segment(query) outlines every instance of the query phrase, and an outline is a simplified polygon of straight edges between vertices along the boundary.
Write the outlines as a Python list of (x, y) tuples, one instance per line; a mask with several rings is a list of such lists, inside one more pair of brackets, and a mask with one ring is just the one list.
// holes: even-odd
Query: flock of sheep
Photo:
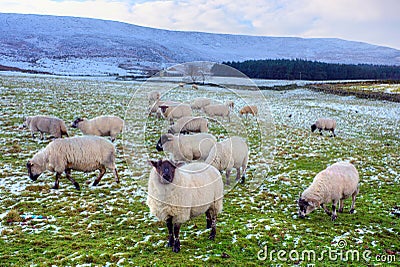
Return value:
[[(219, 141), (209, 131), (207, 118), (220, 117), (229, 121), (234, 108), (234, 101), (228, 101), (223, 104), (215, 103), (209, 98), (196, 98), (189, 104), (172, 101), (162, 101), (160, 92), (153, 91), (148, 94), (149, 106), (149, 114), (164, 118), (171, 123), (170, 128), (160, 136), (156, 146), (157, 151), (166, 151), (170, 156), (166, 159), (147, 161), (152, 168), (149, 178), (147, 204), (152, 214), (167, 224), (169, 239), (168, 244), (175, 253), (180, 251), (179, 233), (181, 224), (201, 214), (206, 214), (207, 228), (211, 228), (209, 239), (215, 239), (217, 214), (222, 211), (224, 183), (220, 172), (225, 171), (225, 184), (230, 185), (230, 176), (232, 169), (236, 168), (236, 181), (245, 182), (245, 176), (249, 155), (248, 141), (238, 135)], [(36, 154), (27, 163), (29, 177), (34, 181), (46, 170), (57, 173), (54, 189), (59, 189), (59, 180), (63, 172), (79, 191), (80, 186), (71, 176), (71, 170), (88, 172), (98, 170), (101, 171), (92, 186), (97, 185), (108, 168), (115, 175), (115, 182), (120, 183), (115, 163), (116, 153), (114, 145), (102, 136), (110, 136), (112, 143), (118, 134), (122, 132), (125, 121), (115, 116), (101, 116), (90, 120), (78, 118), (72, 123), (71, 127), (80, 129), (85, 136), (69, 137), (65, 123), (62, 119), (46, 116), (25, 117), (24, 125), (30, 129), (33, 138), (38, 131), (43, 139), (44, 132), (56, 138)], [(339, 162), (318, 173), (313, 182), (298, 198), (299, 217), (302, 218), (318, 207), (323, 208), (333, 221), (337, 218), (336, 208), (339, 202), (339, 212), (343, 212), (343, 200), (352, 197), (350, 213), (354, 213), (355, 199), (358, 193), (359, 174), (351, 163)], [(336, 121), (320, 118), (310, 127), (313, 133), (317, 128), (322, 136), (322, 130), (331, 131), (335, 137)], [(256, 106), (245, 106), (239, 110), (239, 114), (257, 116), (258, 110)], [(201, 110), (205, 116), (193, 116), (193, 110)], [(327, 210), (326, 204), (332, 204), (332, 211)], [(68, 138), (61, 138), (64, 134)]]

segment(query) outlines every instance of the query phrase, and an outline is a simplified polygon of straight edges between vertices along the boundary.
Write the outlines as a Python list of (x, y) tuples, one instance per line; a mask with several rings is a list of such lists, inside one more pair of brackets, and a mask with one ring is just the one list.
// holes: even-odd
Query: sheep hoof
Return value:
[(335, 221), (337, 219), (337, 215), (332, 215), (331, 218), (332, 221)]
[(76, 182), (75, 181), (74, 185), (77, 190), (80, 190), (80, 187), (78, 183)]
[(170, 239), (169, 240), (169, 241), (167, 245), (167, 247), (173, 247), (174, 245), (174, 239), (172, 238)]
[(59, 189), (59, 187), (58, 186), (54, 186), (50, 189)]
[(354, 213), (355, 209), (350, 209), (349, 213), (352, 214)]
[(245, 182), (245, 176), (242, 176), (241, 179), (241, 184), (244, 184)]
[(180, 250), (180, 241), (178, 240), (176, 240), (173, 247), (172, 251), (176, 253), (178, 253)]
[(93, 186), (97, 186), (99, 182), (97, 181), (96, 181), (91, 185)]
[(341, 208), (337, 211), (340, 213), (343, 213), (343, 208)]

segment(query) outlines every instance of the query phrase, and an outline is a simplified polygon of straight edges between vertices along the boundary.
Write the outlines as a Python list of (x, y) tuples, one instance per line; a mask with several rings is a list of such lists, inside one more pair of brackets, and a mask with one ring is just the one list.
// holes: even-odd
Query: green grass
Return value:
[[(369, 112), (352, 114), (335, 106), (347, 100), (349, 109), (363, 107), (363, 112), (377, 106), (400, 112), (399, 104), (366, 100), (351, 100), (341, 97), (314, 93), (295, 100), (282, 96), (280, 92), (268, 92), (265, 101), (249, 93), (248, 100), (260, 106), (261, 115), (266, 102), (274, 115), (275, 124), (269, 137), (259, 129), (269, 124), (261, 119), (259, 126), (253, 118), (245, 120), (248, 141), (252, 152), (249, 163), (248, 180), (263, 177), (259, 188), (253, 192), (248, 185), (239, 185), (225, 194), (223, 213), (218, 217), (216, 241), (208, 241), (209, 230), (205, 229), (205, 215), (185, 223), (181, 229), (181, 253), (175, 254), (167, 246), (167, 230), (164, 222), (158, 222), (149, 212), (144, 189), (150, 169), (144, 162), (149, 158), (161, 158), (165, 155), (154, 150), (164, 121), (150, 117), (134, 112), (136, 107), (126, 107), (136, 89), (149, 90), (168, 88), (175, 85), (154, 83), (142, 85), (135, 83), (69, 79), (65, 78), (25, 76), (0, 76), (0, 102), (1, 106), (0, 131), (0, 266), (123, 266), (174, 265), (207, 266), (217, 265), (256, 266), (261, 265), (306, 266), (309, 262), (320, 266), (393, 266), (394, 263), (381, 263), (376, 260), (376, 255), (389, 256), (394, 253), (398, 265), (400, 261), (400, 230), (399, 215), (394, 212), (400, 206), (399, 179), (400, 174), (399, 159), (399, 118), (372, 116)], [(69, 126), (76, 116), (89, 117), (113, 113), (141, 126), (116, 140), (118, 155), (117, 164), (122, 184), (116, 184), (108, 171), (97, 188), (86, 185), (85, 180), (93, 181), (97, 173), (72, 172), (73, 177), (81, 184), (81, 191), (76, 191), (71, 183), (63, 177), (59, 190), (50, 189), (54, 182), (54, 174), (44, 173), (36, 183), (29, 180), (26, 169), (26, 161), (49, 142), (31, 138), (28, 131), (21, 128), (23, 115), (50, 114), (63, 118)], [(356, 214), (347, 214), (351, 200), (345, 200), (345, 212), (334, 222), (321, 210), (316, 210), (303, 220), (297, 218), (297, 197), (310, 184), (316, 173), (338, 160), (352, 161), (360, 173), (360, 195), (356, 201)], [(268, 252), (282, 250), (286, 252), (312, 250), (319, 256), (324, 251), (337, 249), (336, 242), (341, 239), (347, 243), (343, 251), (355, 250), (361, 254), (367, 250), (371, 251), (372, 261), (351, 261), (331, 260), (326, 254), (321, 261), (293, 260), (279, 260), (277, 253), (273, 253), (273, 259), (259, 260), (256, 256), (267, 246)], [(326, 111), (340, 120), (338, 137), (333, 138), (311, 134), (304, 113), (311, 120)], [(210, 131), (221, 139), (232, 132), (241, 131), (241, 125), (233, 120), (224, 124), (211, 123)], [(227, 96), (222, 92), (200, 91), (178, 94), (173, 97), (204, 95), (221, 99)], [(144, 108), (148, 101), (139, 94), (134, 97)], [(131, 148), (129, 142), (136, 138), (145, 142)], [(19, 219), (30, 215), (43, 215), (43, 219)], [(330, 106), (328, 110), (318, 105), (321, 99)], [(80, 131), (69, 129), (71, 135), (80, 135)], [(354, 126), (368, 120), (362, 128)], [(289, 112), (294, 114), (291, 120), (286, 117)], [(141, 131), (146, 123), (146, 134)], [(391, 120), (392, 124), (382, 122)]]

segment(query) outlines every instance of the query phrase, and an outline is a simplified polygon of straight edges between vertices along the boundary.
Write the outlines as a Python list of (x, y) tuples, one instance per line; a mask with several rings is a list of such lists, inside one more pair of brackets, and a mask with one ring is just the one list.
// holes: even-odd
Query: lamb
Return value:
[(211, 99), (202, 97), (198, 97), (200, 98), (195, 98), (192, 103), (191, 106), (192, 109), (202, 109), (203, 107), (211, 104)]
[(155, 215), (160, 221), (165, 221), (167, 225), (169, 236), (168, 246), (172, 247), (172, 251), (176, 253), (180, 251), (180, 244), (179, 235), (181, 224), (193, 218), (205, 213), (206, 217), (206, 229), (212, 228), (208, 239), (214, 240), (216, 235), (216, 227), (217, 215), (222, 211), (223, 205), (223, 185), (220, 173), (216, 168), (204, 163), (193, 163), (185, 165), (179, 164), (175, 164), (168, 160), (161, 160), (157, 161), (148, 161), (152, 168), (148, 183), (148, 191), (147, 204), (150, 209), (151, 214)]
[(66, 127), (65, 122), (61, 119), (55, 117), (47, 116), (29, 116), (24, 119), (23, 127), (29, 127), (29, 128), (31, 132), (32, 138), (35, 138), (34, 132), (40, 132), (40, 138), (42, 139), (44, 138), (43, 133), (47, 133), (54, 137), (55, 138), (60, 138), (64, 135), (68, 137), (69, 136)]
[(119, 184), (119, 179), (115, 163), (115, 148), (110, 142), (100, 137), (94, 136), (82, 136), (55, 140), (49, 144), (43, 149), (35, 154), (33, 158), (27, 162), (27, 167), (29, 176), (31, 180), (36, 181), (39, 176), (46, 170), (56, 173), (56, 180), (53, 189), (59, 189), (59, 180), (63, 172), (65, 172), (67, 179), (71, 181), (77, 190), (80, 190), (80, 186), (71, 176), (71, 170), (90, 172), (96, 170), (100, 170), (100, 173), (92, 185), (96, 187), (105, 173), (107, 168), (112, 170), (115, 177), (115, 181)]
[(330, 131), (332, 132), (332, 136), (334, 137), (336, 136), (334, 132), (336, 128), (336, 121), (333, 119), (324, 118), (320, 118), (312, 125), (311, 126), (311, 131), (313, 132), (317, 129), (319, 129), (320, 135), (324, 135), (322, 134), (322, 130)]
[(204, 132), (204, 133), (208, 132), (208, 122), (207, 118), (186, 116), (181, 118), (176, 121), (174, 125), (172, 125), (168, 131), (168, 133), (176, 134), (177, 133), (198, 132)]
[(256, 116), (258, 114), (258, 110), (257, 106), (251, 105), (246, 105), (248, 106), (244, 106), (239, 112), (240, 115), (244, 115), (245, 114), (247, 118), (248, 114), (253, 114), (251, 115)]
[[(354, 213), (355, 207), (355, 201), (356, 197), (359, 192), (359, 175), (357, 170), (352, 164), (344, 162), (338, 162), (328, 167), (316, 175), (312, 183), (300, 196), (298, 203), (299, 209), (298, 213), (300, 218), (304, 218), (308, 214), (320, 206), (330, 216), (333, 222), (337, 217), (336, 210), (337, 203), (339, 202), (339, 212), (343, 212), (343, 201), (352, 195), (352, 204), (349, 212), (350, 214)], [(332, 203), (332, 213), (323, 205), (327, 203)]]
[(244, 183), (245, 179), (245, 174), (247, 166), (249, 150), (245, 140), (240, 137), (234, 136), (223, 141), (217, 143), (211, 150), (205, 162), (212, 165), (221, 171), (224, 170), (226, 171), (226, 184), (230, 186), (230, 180), (229, 178), (232, 168), (236, 168), (237, 172), (236, 177), (236, 181), (238, 181), (241, 175), (240, 168), (242, 169), (241, 183)]
[(173, 119), (179, 119), (186, 116), (191, 116), (192, 114), (192, 110), (189, 104), (180, 104), (176, 106), (172, 106), (162, 105), (160, 106), (162, 113), (163, 117), (171, 121), (172, 123)]
[(190, 161), (199, 159), (203, 161), (208, 157), (209, 153), (212, 148), (216, 143), (216, 139), (213, 135), (205, 133), (198, 133), (200, 134), (188, 135), (181, 135), (175, 136), (171, 134), (163, 134), (160, 138), (155, 148), (159, 151), (165, 151), (172, 154), (175, 161)]
[(234, 108), (234, 102), (231, 100), (227, 100), (225, 103), (226, 107), (227, 105), (228, 107), (232, 112)]
[(78, 118), (72, 123), (71, 127), (75, 128), (79, 128), (83, 134), (87, 135), (106, 136), (110, 136), (113, 143), (117, 135), (122, 132), (124, 126), (124, 122), (121, 118), (114, 116), (99, 116), (89, 120), (82, 118)]
[(230, 122), (230, 116), (229, 118), (230, 112), (230, 111), (228, 107), (224, 104), (217, 104), (215, 105), (208, 105), (203, 107), (203, 111), (209, 116), (212, 117), (216, 116), (227, 117)]
[(151, 105), (160, 99), (160, 95), (161, 95), (159, 91), (153, 91), (149, 92), (147, 96), (148, 96), (149, 105)]

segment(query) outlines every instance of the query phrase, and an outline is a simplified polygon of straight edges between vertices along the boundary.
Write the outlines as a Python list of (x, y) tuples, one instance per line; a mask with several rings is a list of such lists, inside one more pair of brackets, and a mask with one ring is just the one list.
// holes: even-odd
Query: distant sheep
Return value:
[(231, 100), (227, 100), (225, 103), (226, 107), (227, 105), (228, 107), (232, 112), (234, 108), (234, 102)]
[[(330, 216), (333, 222), (337, 218), (336, 207), (339, 201), (339, 212), (343, 212), (343, 201), (351, 196), (352, 198), (352, 204), (349, 213), (354, 213), (356, 195), (359, 193), (359, 175), (357, 170), (352, 164), (344, 162), (339, 162), (330, 166), (316, 175), (312, 183), (301, 195), (298, 201), (299, 211), (299, 217), (303, 218), (308, 214), (318, 207), (322, 207), (326, 213)], [(332, 204), (332, 212), (327, 209), (323, 204)]]
[(212, 117), (216, 116), (227, 117), (230, 122), (230, 116), (229, 118), (230, 112), (229, 107), (224, 104), (217, 104), (215, 105), (208, 105), (203, 107), (203, 112), (204, 110), (205, 114), (211, 117)]
[(150, 213), (154, 215), (161, 221), (166, 221), (169, 235), (168, 247), (172, 247), (173, 252), (180, 252), (180, 243), (179, 234), (181, 225), (190, 219), (198, 216), (202, 214), (206, 214), (207, 229), (211, 228), (209, 239), (214, 240), (216, 235), (216, 227), (217, 215), (222, 211), (223, 205), (223, 185), (220, 173), (216, 168), (204, 163), (193, 163), (185, 165), (179, 164), (175, 164), (168, 160), (161, 160), (157, 161), (150, 161), (149, 164), (153, 167), (151, 171), (148, 183), (148, 189), (147, 204), (150, 209)]
[(210, 151), (215, 144), (216, 143), (216, 139), (213, 135), (205, 133), (198, 133), (200, 134), (188, 135), (179, 135), (175, 136), (171, 134), (165, 134), (161, 135), (156, 147), (157, 151), (165, 151), (172, 154), (175, 161), (190, 161), (199, 159), (203, 161), (208, 157)]
[(122, 132), (124, 126), (124, 122), (121, 118), (114, 116), (100, 116), (94, 118), (90, 120), (83, 118), (78, 118), (72, 123), (71, 127), (75, 128), (79, 128), (83, 134), (87, 135), (106, 136), (110, 136), (112, 143), (118, 134)]
[(56, 173), (56, 180), (53, 189), (59, 189), (59, 179), (64, 171), (66, 175), (66, 178), (72, 182), (77, 190), (80, 190), (80, 186), (71, 176), (71, 170), (90, 172), (96, 170), (100, 170), (99, 175), (92, 185), (95, 186), (99, 183), (107, 168), (112, 170), (114, 174), (116, 182), (119, 183), (119, 180), (115, 163), (115, 148), (110, 142), (100, 137), (94, 136), (82, 136), (55, 140), (48, 145), (42, 150), (36, 153), (32, 159), (28, 161), (27, 166), (29, 176), (31, 180), (36, 181), (39, 176), (46, 170)]
[(68, 137), (68, 133), (66, 127), (65, 122), (61, 119), (55, 117), (47, 116), (27, 116), (24, 121), (23, 126), (29, 128), (31, 132), (32, 138), (35, 138), (34, 132), (40, 132), (40, 138), (42, 139), (44, 138), (43, 133), (45, 133), (49, 134), (55, 138), (60, 138), (64, 135)]
[(195, 98), (191, 104), (191, 108), (194, 109), (202, 109), (203, 107), (211, 104), (211, 99), (203, 97), (198, 97), (200, 98)]
[(185, 83), (179, 83), (178, 86), (182, 88), (185, 86)]
[(336, 136), (334, 130), (335, 132), (336, 126), (336, 121), (332, 119), (324, 118), (320, 118), (312, 125), (311, 126), (311, 131), (313, 132), (317, 129), (319, 129), (320, 135), (322, 135), (322, 130), (330, 131), (332, 132), (332, 136), (334, 137)]
[(175, 119), (179, 119), (186, 116), (191, 116), (192, 114), (192, 110), (189, 104), (180, 104), (176, 106), (161, 105), (160, 107), (162, 112), (163, 117), (167, 119), (171, 122)]
[[(237, 172), (236, 177), (237, 182), (241, 176), (243, 184), (245, 180), (245, 172), (247, 167), (249, 150), (247, 145), (244, 139), (240, 137), (235, 136), (222, 141), (217, 143), (211, 150), (208, 157), (205, 162), (210, 164), (217, 168), (219, 171), (226, 170), (226, 184), (229, 185), (231, 180), (229, 178), (232, 168), (236, 168)], [(241, 175), (241, 170), (242, 172), (242, 178)]]
[(199, 87), (197, 86), (199, 85), (193, 84), (192, 85), (192, 89), (194, 89), (198, 90)]
[(157, 101), (159, 100), (161, 95), (159, 91), (152, 91), (148, 93), (147, 98), (148, 96), (149, 105), (151, 105)]
[(244, 115), (245, 114), (247, 118), (248, 113), (249, 114), (250, 114), (254, 116), (257, 116), (258, 114), (258, 110), (257, 106), (251, 105), (247, 105), (249, 106), (244, 106), (239, 112), (240, 115)]
[(208, 122), (207, 118), (186, 116), (179, 119), (172, 125), (168, 131), (170, 133), (174, 134), (178, 133), (197, 132), (204, 132), (204, 133), (208, 132)]

